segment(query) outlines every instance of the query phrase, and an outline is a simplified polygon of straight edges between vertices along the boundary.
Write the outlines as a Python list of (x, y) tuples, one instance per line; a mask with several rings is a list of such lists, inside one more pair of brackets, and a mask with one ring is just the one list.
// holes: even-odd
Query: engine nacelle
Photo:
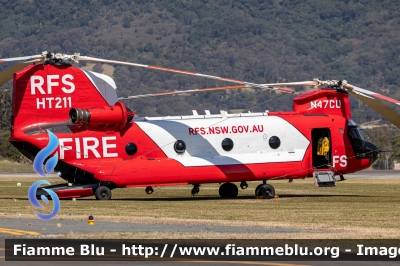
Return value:
[(99, 108), (86, 109), (72, 108), (69, 113), (69, 121), (74, 124), (82, 124), (86, 125), (90, 128), (101, 130), (104, 130), (112, 128), (121, 130), (123, 128), (133, 119), (134, 113), (121, 102), (116, 102), (115, 106), (106, 106)]

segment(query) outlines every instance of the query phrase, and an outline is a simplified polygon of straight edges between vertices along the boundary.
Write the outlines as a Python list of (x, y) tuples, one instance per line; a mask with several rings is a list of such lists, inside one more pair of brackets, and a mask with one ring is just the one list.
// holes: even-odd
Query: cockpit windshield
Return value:
[(365, 143), (365, 141), (362, 135), (357, 126), (356, 126), (353, 125), (348, 127), (348, 136), (354, 150), (357, 151), (362, 151), (364, 147)]

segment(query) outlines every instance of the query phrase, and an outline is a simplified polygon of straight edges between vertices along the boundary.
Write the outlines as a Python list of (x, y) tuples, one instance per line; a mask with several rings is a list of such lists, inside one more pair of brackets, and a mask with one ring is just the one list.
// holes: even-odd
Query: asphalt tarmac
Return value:
[(239, 226), (221, 226), (199, 225), (192, 226), (160, 224), (153, 224), (113, 222), (95, 222), (94, 225), (88, 225), (88, 221), (70, 220), (62, 220), (52, 219), (48, 221), (40, 220), (39, 218), (33, 219), (12, 219), (0, 219), (0, 239), (7, 237), (14, 236), (20, 237), (21, 236), (48, 235), (54, 235), (72, 233), (97, 233), (101, 234), (103, 232), (185, 232), (194, 233), (207, 232), (230, 233), (238, 232), (245, 233), (282, 233), (307, 232), (306, 230), (281, 228), (263, 228)]

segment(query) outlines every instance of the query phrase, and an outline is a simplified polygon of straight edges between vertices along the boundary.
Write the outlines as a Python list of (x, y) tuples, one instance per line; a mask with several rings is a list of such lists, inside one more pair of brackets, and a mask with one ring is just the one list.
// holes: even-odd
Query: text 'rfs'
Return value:
[[(75, 90), (75, 84), (71, 81), (75, 78), (70, 74), (66, 74), (61, 76), (57, 74), (53, 75), (48, 75), (44, 77), (42, 76), (34, 75), (30, 77), (30, 83), (31, 95), (37, 95), (36, 102), (37, 109), (50, 109), (54, 108), (58, 109), (63, 108), (72, 108), (72, 97), (40, 97), (43, 95), (52, 95), (55, 89), (61, 89), (62, 92), (66, 94), (72, 94)], [(44, 87), (46, 81), (47, 86)]]

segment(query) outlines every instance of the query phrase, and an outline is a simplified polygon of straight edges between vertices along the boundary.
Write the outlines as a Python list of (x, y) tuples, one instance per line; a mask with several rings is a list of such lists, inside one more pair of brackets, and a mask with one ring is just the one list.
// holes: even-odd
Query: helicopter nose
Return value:
[(380, 150), (373, 144), (367, 141), (365, 141), (364, 151), (365, 153), (368, 157), (370, 161), (370, 165), (372, 165), (379, 157)]

